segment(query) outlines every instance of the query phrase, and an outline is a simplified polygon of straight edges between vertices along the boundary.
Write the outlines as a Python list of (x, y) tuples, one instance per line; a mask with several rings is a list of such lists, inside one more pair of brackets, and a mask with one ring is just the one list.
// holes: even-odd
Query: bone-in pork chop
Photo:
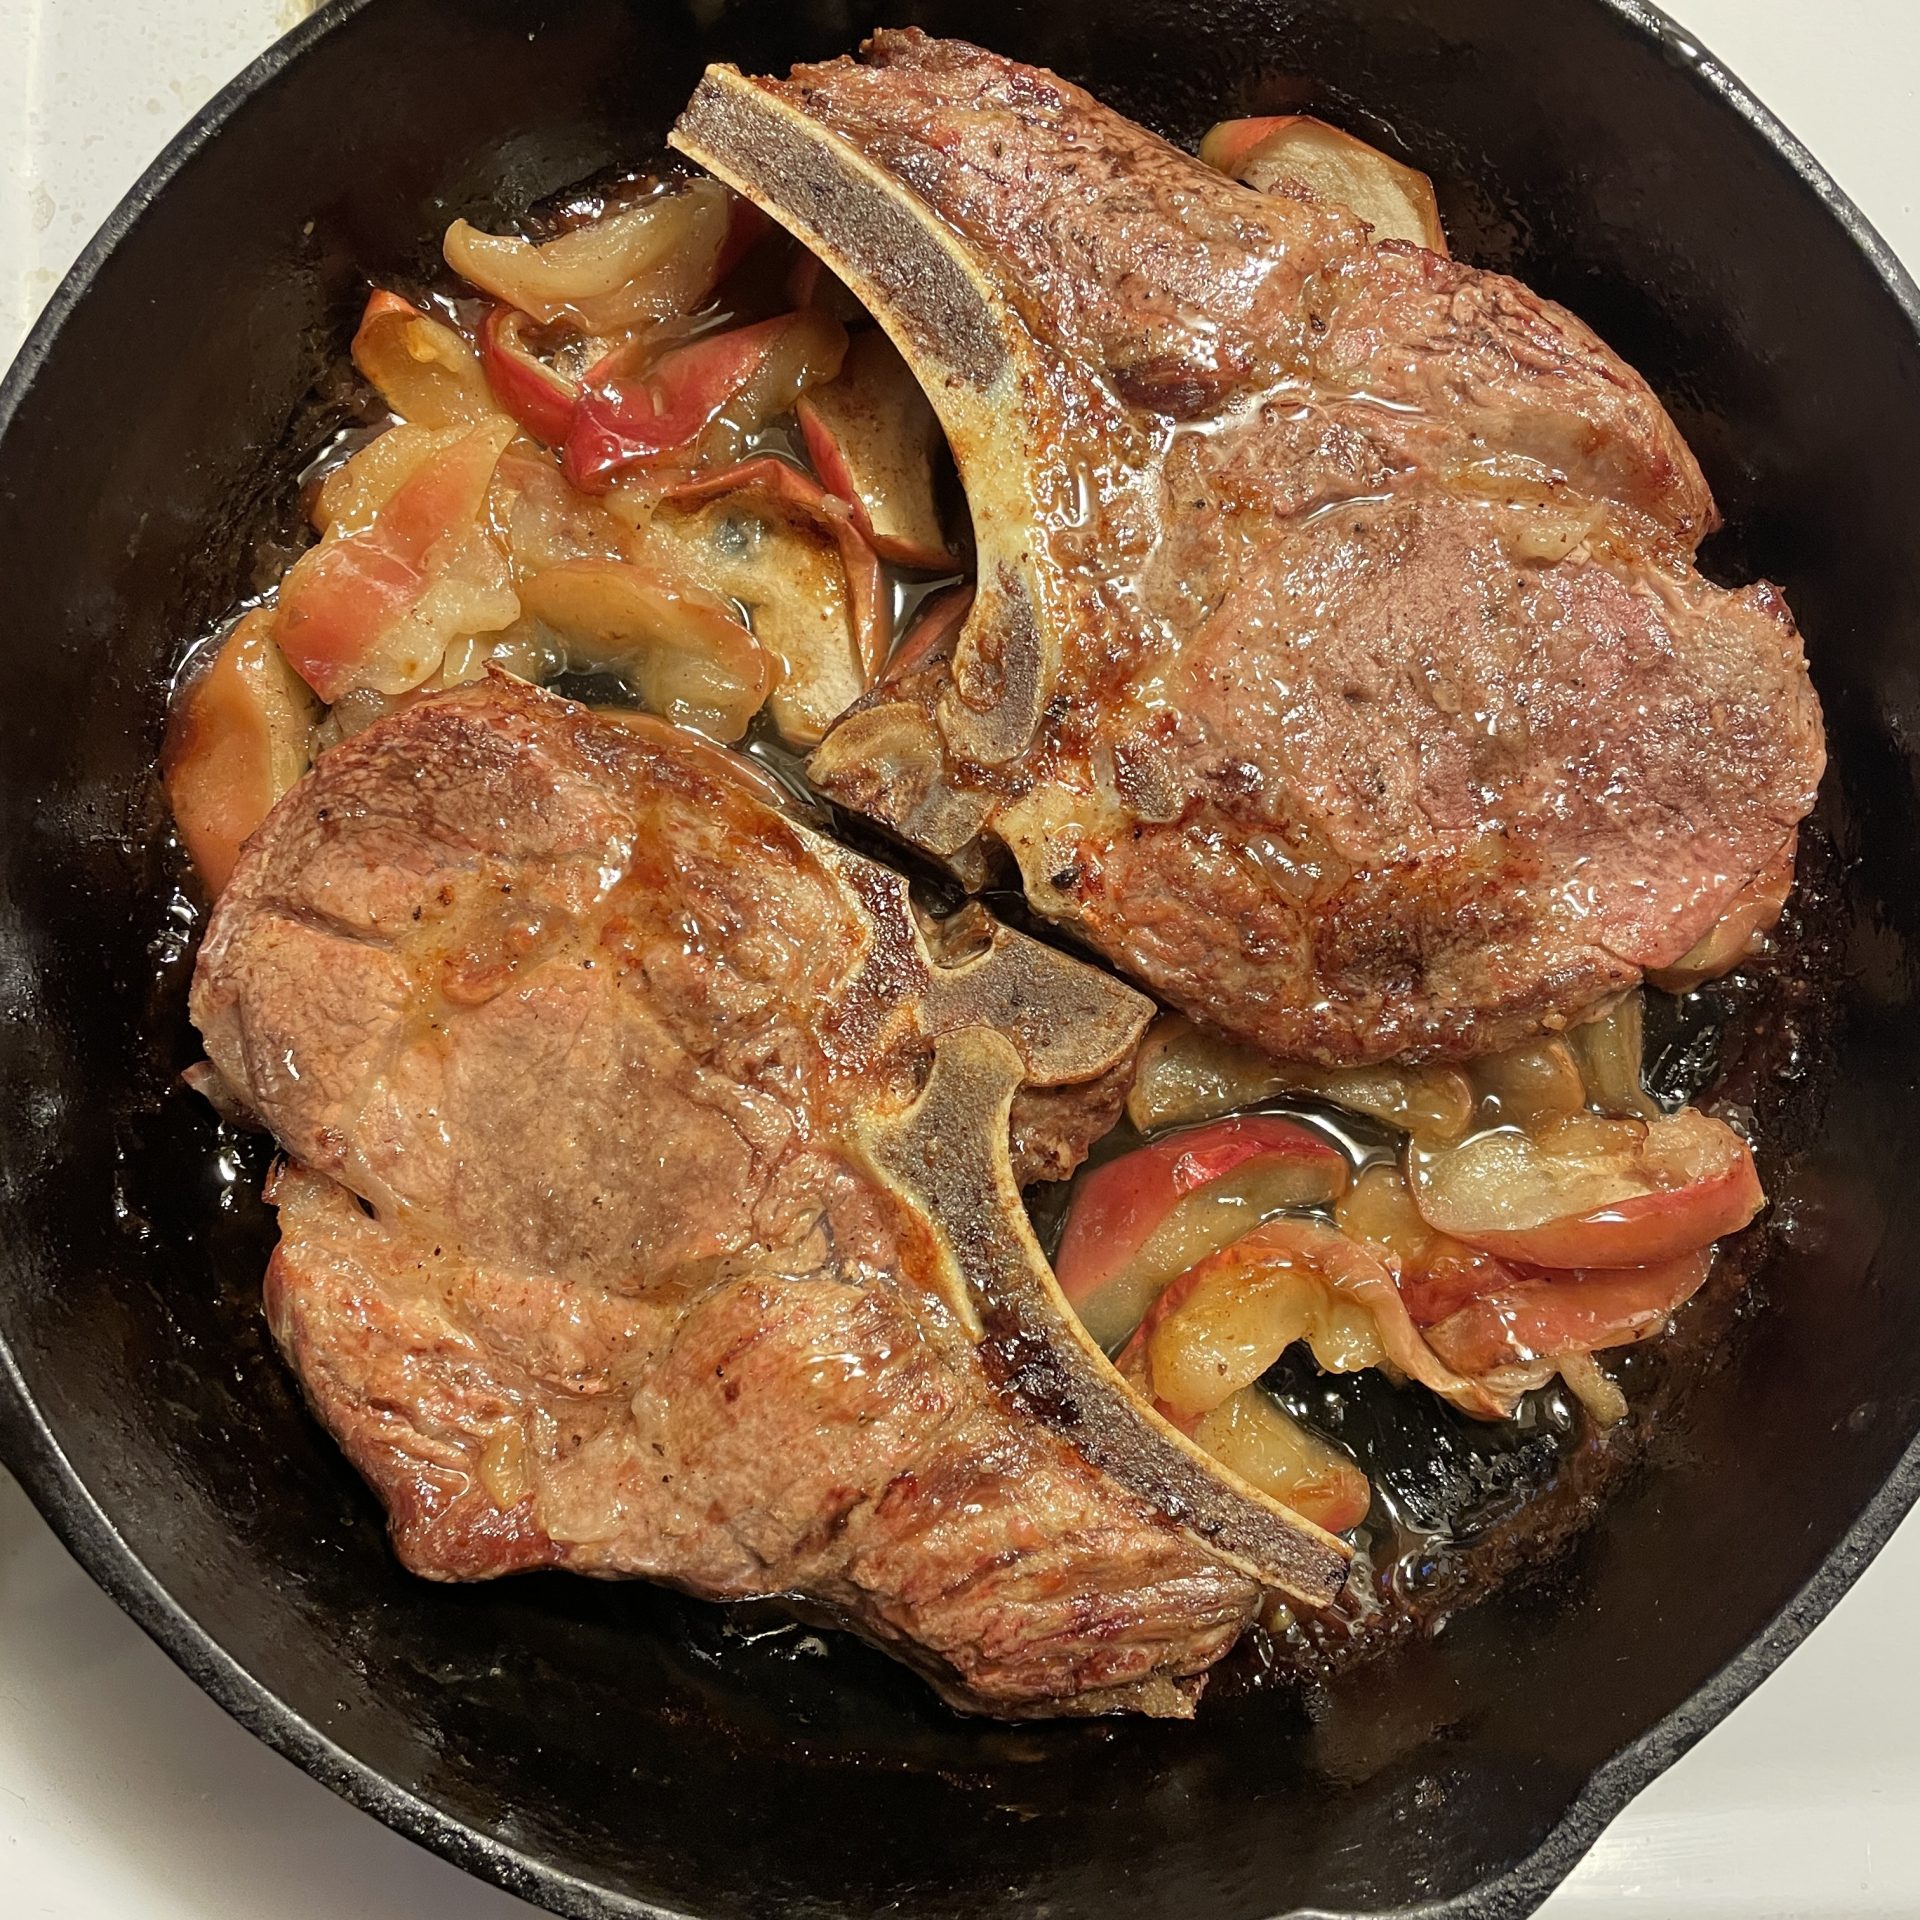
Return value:
[(968, 908), (943, 924), (920, 919), (900, 878), (812, 833), (748, 764), (656, 723), (619, 724), (500, 678), (413, 704), (329, 752), (249, 843), (203, 943), (191, 1004), (214, 1064), (293, 1156), (274, 1183), (283, 1234), (266, 1285), (271, 1324), (316, 1410), (387, 1506), (398, 1551), (415, 1571), (452, 1580), (547, 1566), (657, 1578), (708, 1596), (801, 1595), (912, 1661), (956, 1702), (998, 1713), (1189, 1710), (1203, 1672), (1241, 1632), (1266, 1585), (1324, 1604), (1343, 1578), (1345, 1548), (1228, 1475), (1132, 1398), (1065, 1308), (1021, 1210), (1017, 1180), (1069, 1170), (1118, 1112), (1149, 1005), (1127, 987)]
[(768, 81), (710, 69), (673, 136), (676, 145), (772, 213), (841, 274), (894, 336), (939, 410), (969, 495), (980, 559), (975, 609), (949, 650), (898, 673), (830, 734), (810, 766), (817, 785), (980, 882), (994, 841), (1017, 858), (1029, 899), (1197, 1018), (1284, 1055), (1345, 1064), (1403, 1053), (1462, 1056), (1577, 1020), (1689, 949), (1789, 865), (1824, 762), (1820, 717), (1793, 622), (1774, 589), (1719, 590), (1691, 564), (1714, 510), (1696, 462), (1647, 385), (1571, 315), (1514, 282), (1393, 241), (1309, 194), (1257, 193), (1198, 163), (1048, 73), (914, 32), (883, 32), (863, 53)]

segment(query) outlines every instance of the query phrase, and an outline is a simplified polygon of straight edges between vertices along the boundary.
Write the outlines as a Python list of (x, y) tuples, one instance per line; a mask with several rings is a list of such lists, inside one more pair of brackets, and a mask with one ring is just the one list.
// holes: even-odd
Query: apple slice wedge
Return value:
[(527, 317), (505, 304), (492, 309), (482, 327), (480, 363), (493, 398), (528, 433), (548, 446), (564, 446), (571, 429), (580, 398), (579, 385), (536, 356), (522, 338)]
[(470, 425), (497, 411), (478, 358), (458, 332), (389, 291), (376, 290), (370, 297), (351, 345), (352, 362), (398, 416), (408, 422), (433, 429)]
[(718, 279), (731, 231), (731, 196), (715, 182), (696, 180), (628, 207), (619, 209), (541, 245), (521, 237), (486, 234), (462, 219), (452, 223), (442, 249), (449, 266), (475, 287), (546, 325), (566, 323), (589, 335), (612, 335), (637, 324), (694, 310)]
[(300, 557), (282, 582), (273, 633), (289, 663), (325, 702), (361, 687), (379, 693), (408, 693), (437, 670), (450, 640), (461, 634), (496, 634), (520, 617), (520, 604), (507, 580), (507, 560), (482, 522), (495, 467), (515, 434), (513, 420), (494, 414), (412, 470), (360, 531), (333, 533)]
[(1166, 1285), (1207, 1256), (1283, 1209), (1327, 1205), (1345, 1191), (1350, 1177), (1348, 1161), (1332, 1143), (1295, 1122), (1266, 1114), (1214, 1122), (1114, 1158), (1079, 1178), (1055, 1263), (1062, 1289), (1095, 1340), (1110, 1350), (1128, 1339)]
[(773, 666), (764, 648), (716, 595), (625, 561), (586, 558), (564, 562), (537, 573), (520, 586), (524, 611), (554, 630), (566, 641), (569, 665), (577, 669), (612, 668), (628, 676), (648, 711), (726, 742), (738, 740), (773, 686)]
[(566, 437), (564, 460), (568, 479), (583, 490), (602, 491), (624, 472), (665, 465), (686, 469), (736, 458), (745, 437), (788, 409), (810, 387), (835, 377), (846, 351), (845, 329), (825, 314), (809, 307), (743, 328), (705, 334), (654, 357), (645, 342), (631, 353), (618, 351), (590, 372)]
[(436, 671), (448, 644), (455, 636), (500, 631), (519, 617), (519, 602), (508, 584), (506, 558), (482, 523), (493, 472), (517, 429), (505, 416), (492, 415), (414, 467), (373, 513), (369, 523), (350, 532), (337, 527), (298, 560), (282, 582), (274, 632), (289, 663), (324, 701), (359, 688), (390, 695), (410, 691)]
[(1605, 1119), (1583, 1111), (1525, 1130), (1514, 1128), (1479, 1134), (1453, 1147), (1413, 1157), (1411, 1191), (1422, 1216), (1433, 1230), (1506, 1259), (1559, 1269), (1645, 1267), (1692, 1253), (1745, 1226), (1766, 1202), (1748, 1147), (1726, 1124), (1690, 1108), (1648, 1120)]
[(1215, 125), (1202, 140), (1199, 157), (1207, 164), (1263, 192), (1287, 192), (1290, 187), (1305, 187), (1311, 195), (1351, 210), (1372, 226), (1374, 240), (1400, 240), (1446, 257), (1448, 251), (1431, 179), (1357, 138), (1311, 116), (1295, 115), (1232, 120)]
[(207, 667), (189, 683), (172, 711), (162, 757), (163, 779), (180, 837), (209, 894), (218, 895), (232, 870), (241, 844), (308, 767), (311, 730), (319, 705), (274, 645), (272, 611), (258, 608), (242, 616)]
[(1452, 1369), (1431, 1348), (1410, 1319), (1389, 1263), (1373, 1249), (1318, 1221), (1284, 1217), (1267, 1221), (1186, 1270), (1162, 1292), (1116, 1361), (1121, 1373), (1182, 1421), (1199, 1419), (1254, 1382), (1296, 1341), (1306, 1341), (1318, 1365), (1330, 1372), (1359, 1371), (1388, 1363), (1472, 1416), (1505, 1418), (1515, 1396)]
[(825, 489), (850, 504), (857, 524), (880, 556), (903, 566), (935, 571), (951, 569), (955, 561), (940, 524), (933, 488), (933, 459), (940, 444), (938, 420), (907, 364), (882, 331), (870, 329), (853, 337), (839, 375), (800, 397), (795, 410), (811, 462)]

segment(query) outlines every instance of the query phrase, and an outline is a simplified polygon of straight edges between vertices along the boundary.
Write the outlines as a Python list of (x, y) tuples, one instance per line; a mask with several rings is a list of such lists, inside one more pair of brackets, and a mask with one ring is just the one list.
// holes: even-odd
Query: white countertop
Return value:
[[(0, 1920), (507, 1920), (534, 1910), (468, 1878), (339, 1801), (231, 1723), (79, 1572), (11, 1481), (0, 1475)], [(1920, 1666), (1911, 1596), (1920, 1584), (1920, 1518), (1914, 1519), (1783, 1669), (1622, 1815), (1543, 1911), (1544, 1920), (1609, 1920), (1633, 1912), (1670, 1920), (1908, 1920), (1920, 1915)], [(0, 0), (0, 359), (4, 359), (114, 200), (192, 110), (307, 7), (301, 0)], [(1905, 258), (1920, 263), (1920, 9), (1906, 0), (1671, 0), (1670, 7), (1803, 138)]]

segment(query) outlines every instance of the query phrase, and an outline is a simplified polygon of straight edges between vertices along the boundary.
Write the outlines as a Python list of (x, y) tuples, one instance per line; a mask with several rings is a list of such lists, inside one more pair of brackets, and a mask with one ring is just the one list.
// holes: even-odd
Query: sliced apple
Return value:
[(521, 600), (528, 613), (564, 637), (571, 667), (610, 668), (627, 676), (650, 711), (728, 742), (739, 739), (773, 683), (773, 667), (765, 650), (716, 595), (628, 562), (582, 559), (552, 567), (522, 583)]
[(847, 503), (796, 467), (769, 455), (671, 487), (665, 497), (688, 504), (738, 493), (763, 497), (790, 515), (804, 516), (829, 534), (838, 550), (845, 575), (857, 655), (866, 683), (871, 683), (886, 659), (890, 634), (886, 586), (877, 554)]
[(1122, 1373), (1170, 1410), (1169, 1417), (1190, 1420), (1211, 1412), (1254, 1382), (1296, 1341), (1306, 1341), (1319, 1367), (1336, 1373), (1391, 1365), (1476, 1417), (1503, 1418), (1512, 1398), (1449, 1367), (1428, 1347), (1408, 1315), (1389, 1264), (1369, 1248), (1321, 1222), (1286, 1217), (1270, 1220), (1190, 1268), (1163, 1291), (1116, 1363)]
[(1281, 116), (1220, 122), (1202, 139), (1200, 159), (1262, 192), (1285, 192), (1303, 187), (1315, 197), (1349, 209), (1371, 226), (1375, 240), (1401, 240), (1445, 256), (1448, 250), (1431, 181), (1426, 175), (1397, 161), (1357, 138), (1310, 116)]
[(956, 585), (932, 594), (920, 603), (904, 635), (887, 660), (883, 677), (889, 683), (903, 679), (949, 655), (973, 605), (974, 589), (969, 585)]
[(1586, 1086), (1572, 1048), (1562, 1038), (1550, 1036), (1472, 1060), (1469, 1074), (1479, 1099), (1477, 1118), (1482, 1126), (1517, 1125), (1526, 1128), (1551, 1117), (1580, 1111), (1586, 1104)]
[(497, 410), (477, 356), (458, 332), (389, 291), (378, 290), (371, 294), (350, 348), (354, 365), (402, 420), (432, 429), (471, 425)]
[(1569, 1029), (1566, 1037), (1578, 1061), (1588, 1102), (1603, 1112), (1623, 1117), (1653, 1119), (1660, 1111), (1644, 1089), (1644, 996), (1638, 989), (1623, 995), (1604, 1015)]
[(460, 219), (447, 230), (443, 251), (450, 267), (477, 288), (547, 325), (565, 322), (590, 335), (611, 335), (642, 322), (691, 311), (704, 300), (718, 279), (733, 224), (730, 193), (715, 181), (697, 180), (612, 213), (539, 246), (522, 237), (489, 235)]
[(400, 423), (381, 431), (325, 477), (314, 494), (308, 515), (317, 533), (356, 534), (371, 526), (378, 512), (406, 480), (433, 458), (460, 442), (466, 428), (435, 429)]
[(1096, 1342), (1114, 1348), (1133, 1332), (1163, 1288), (1205, 1257), (1283, 1209), (1327, 1205), (1345, 1190), (1351, 1173), (1345, 1156), (1327, 1140), (1294, 1122), (1266, 1114), (1215, 1122), (1117, 1157), (1080, 1177), (1054, 1265), (1063, 1290)]
[(1198, 1028), (1183, 1015), (1167, 1015), (1157, 1022), (1142, 1048), (1138, 1072), (1128, 1103), (1128, 1115), (1143, 1133), (1204, 1119), (1292, 1092), (1308, 1094), (1406, 1130), (1419, 1139), (1440, 1141), (1459, 1137), (1473, 1121), (1474, 1093), (1466, 1078), (1454, 1068), (1388, 1064), (1366, 1068), (1325, 1068), (1306, 1063), (1279, 1062), (1242, 1044)]
[(241, 617), (209, 665), (186, 686), (171, 715), (162, 761), (163, 778), (181, 840), (209, 893), (219, 894), (231, 873), (241, 844), (308, 767), (310, 735), (319, 707), (272, 640), (272, 612), (260, 608)]
[(1194, 1441), (1244, 1480), (1333, 1534), (1345, 1531), (1363, 1522), (1371, 1505), (1371, 1489), (1365, 1474), (1348, 1454), (1298, 1423), (1259, 1387), (1244, 1388), (1191, 1425)]
[(458, 635), (499, 631), (519, 616), (519, 604), (508, 583), (506, 557), (481, 524), (494, 469), (516, 429), (496, 414), (413, 468), (362, 528), (348, 532), (340, 524), (297, 562), (282, 582), (274, 638), (292, 666), (323, 700), (332, 701), (353, 688), (395, 695), (419, 685), (438, 669), (448, 642)]
[(567, 483), (554, 456), (524, 439), (509, 446), (496, 466), (488, 506), (490, 519), (506, 547), (515, 580), (524, 579), (566, 561), (589, 558), (613, 560), (625, 557), (626, 531), (602, 499), (584, 494)]
[[(609, 496), (609, 507), (631, 527), (630, 547), (636, 561), (694, 581), (744, 606), (754, 633), (780, 668), (769, 708), (782, 737), (794, 745), (810, 745), (865, 691), (871, 679), (862, 654), (873, 615), (860, 595), (878, 590), (870, 548), (849, 576), (846, 537), (860, 538), (845, 515), (816, 517), (771, 485), (688, 498), (624, 488)], [(795, 469), (785, 468), (798, 483), (813, 484)]]
[(1570, 1115), (1528, 1131), (1505, 1129), (1474, 1136), (1458, 1145), (1414, 1157), (1412, 1187), (1421, 1216), (1437, 1231), (1509, 1260), (1562, 1269), (1651, 1266), (1700, 1249), (1746, 1225), (1765, 1202), (1749, 1149), (1725, 1124), (1689, 1108), (1649, 1120), (1613, 1120), (1587, 1113)]
[(579, 398), (578, 385), (534, 354), (522, 338), (527, 317), (514, 308), (502, 305), (492, 309), (482, 328), (481, 364), (494, 400), (528, 433), (549, 446), (563, 446), (570, 432)]
[(1426, 1329), (1426, 1341), (1451, 1367), (1475, 1375), (1629, 1345), (1662, 1332), (1674, 1312), (1703, 1285), (1711, 1266), (1711, 1249), (1701, 1249), (1646, 1267), (1516, 1275), (1465, 1300)]
[(940, 524), (933, 490), (933, 460), (942, 443), (937, 418), (906, 362), (884, 334), (874, 328), (853, 337), (839, 375), (802, 396), (795, 409), (813, 468), (828, 491), (848, 502), (863, 533), (882, 557), (901, 565), (932, 570), (950, 569), (955, 561)]
[(644, 347), (610, 356), (592, 371), (566, 439), (565, 464), (570, 482), (589, 490), (603, 490), (621, 473), (665, 464), (685, 468), (736, 460), (745, 437), (792, 407), (804, 390), (835, 377), (846, 351), (845, 329), (817, 309), (804, 309), (751, 326), (703, 335), (651, 359)]

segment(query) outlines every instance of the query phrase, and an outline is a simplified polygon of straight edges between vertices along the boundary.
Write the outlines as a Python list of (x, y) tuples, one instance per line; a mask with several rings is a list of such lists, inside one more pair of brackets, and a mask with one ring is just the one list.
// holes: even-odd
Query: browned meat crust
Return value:
[[(896, 1175), (900, 1152), (945, 1153), (906, 1122), (925, 1108), (948, 1041), (982, 1029), (1025, 1079), (1012, 1120), (1030, 1167), (1067, 1171), (1123, 1097), (1147, 1003), (1103, 975), (996, 927), (982, 912), (916, 936), (900, 879), (807, 833), (775, 808), (739, 762), (669, 729), (618, 728), (516, 683), (499, 681), (418, 703), (331, 752), (250, 843), (202, 946), (192, 1005), (215, 1066), (297, 1159), (276, 1181), (283, 1237), (267, 1282), (269, 1320), (317, 1412), (388, 1506), (398, 1552), (418, 1573), (460, 1580), (539, 1566), (658, 1578), (712, 1597), (799, 1594), (903, 1654), (959, 1703), (1003, 1714), (1135, 1710), (1180, 1714), (1257, 1605), (1256, 1581), (1063, 1438), (978, 1338), (940, 1245), (974, 1224), (949, 1215), (934, 1232)], [(1293, 1521), (1323, 1596), (1338, 1586), (1339, 1545)], [(974, 1198), (1016, 1211), (1000, 1107), (997, 1188)]]
[[(710, 73), (675, 139), (820, 247), (895, 333), (941, 410), (971, 499), (982, 555), (982, 596), (951, 654), (877, 691), (815, 755), (817, 783), (978, 879), (983, 841), (1013, 849), (1031, 899), (1193, 1015), (1284, 1054), (1340, 1062), (1477, 1052), (1577, 1018), (1694, 945), (1749, 883), (1788, 852), (1824, 767), (1820, 716), (1792, 619), (1771, 587), (1719, 591), (1690, 562), (1715, 513), (1697, 464), (1649, 388), (1574, 317), (1515, 282), (1368, 235), (1339, 209), (1236, 185), (1047, 73), (907, 31), (778, 83)], [(951, 271), (944, 306), (920, 299), (934, 262)]]

